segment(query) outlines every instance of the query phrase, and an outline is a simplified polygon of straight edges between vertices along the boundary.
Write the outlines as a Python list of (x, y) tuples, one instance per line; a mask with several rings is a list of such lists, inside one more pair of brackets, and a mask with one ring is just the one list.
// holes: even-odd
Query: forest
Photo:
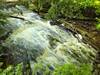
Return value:
[(100, 0), (0, 0), (0, 75), (100, 75)]

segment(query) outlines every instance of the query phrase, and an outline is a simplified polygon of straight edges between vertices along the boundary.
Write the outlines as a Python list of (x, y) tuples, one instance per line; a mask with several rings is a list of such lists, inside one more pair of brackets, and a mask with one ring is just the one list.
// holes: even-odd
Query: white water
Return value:
[[(85, 63), (91, 63), (94, 55), (95, 55), (95, 50), (90, 46), (86, 44), (85, 44), (81, 41), (80, 41), (76, 38), (73, 35), (70, 31), (66, 31), (59, 27), (60, 26), (54, 25), (53, 26), (49, 24), (49, 21), (45, 21), (41, 19), (38, 15), (29, 11), (28, 12), (24, 12), (23, 17), (22, 15), (18, 17), (22, 17), (25, 18), (26, 21), (23, 21), (19, 19), (13, 18), (8, 18), (10, 24), (4, 26), (5, 29), (9, 30), (13, 30), (13, 33), (8, 37), (3, 45), (9, 48), (9, 51), (13, 56), (15, 63), (18, 62), (22, 61), (26, 58), (26, 54), (25, 53), (27, 52), (29, 60), (34, 61), (34, 59), (36, 59), (38, 63), (39, 62), (46, 64), (62, 64), (71, 62), (76, 63), (80, 63), (78, 62)], [(82, 40), (82, 37), (81, 38)]]

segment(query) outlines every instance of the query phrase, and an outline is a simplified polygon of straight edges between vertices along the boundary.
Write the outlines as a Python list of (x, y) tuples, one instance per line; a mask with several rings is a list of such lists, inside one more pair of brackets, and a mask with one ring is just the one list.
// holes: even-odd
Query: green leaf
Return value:
[(99, 30), (100, 30), (100, 23), (96, 25), (96, 29)]

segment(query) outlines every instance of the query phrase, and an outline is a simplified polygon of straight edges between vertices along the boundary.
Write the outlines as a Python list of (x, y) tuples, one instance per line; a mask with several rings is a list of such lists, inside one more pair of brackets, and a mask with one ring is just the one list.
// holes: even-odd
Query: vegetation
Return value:
[[(69, 63), (71, 64), (57, 65), (56, 64), (56, 68), (54, 70), (50, 69), (50, 65), (44, 67), (42, 64), (38, 63), (39, 64), (35, 64), (33, 71), (33, 74), (32, 75), (42, 74), (43, 75), (92, 75), (91, 70), (92, 72), (92, 68), (90, 64), (82, 64), (79, 66), (78, 66), (74, 64)], [(15, 75), (22, 75), (22, 64), (18, 64), (15, 68), (15, 70), (14, 72), (14, 68), (11, 66), (10, 66), (2, 72), (2, 69), (0, 70), (0, 74), (3, 75), (13, 75), (15, 73)]]
[[(21, 5), (27, 7), (28, 9), (34, 11), (32, 12), (36, 12), (40, 15), (43, 16), (44, 19), (56, 21), (55, 20), (63, 19), (65, 20), (78, 19), (79, 21), (81, 20), (83, 21), (84, 19), (89, 21), (92, 20), (96, 22), (95, 25), (96, 31), (99, 32), (100, 30), (100, 0), (19, 0), (13, 5), (13, 2), (12, 4), (13, 6), (10, 5), (9, 2), (7, 4), (6, 1), (7, 0), (0, 0), (0, 54), (0, 58), (3, 50), (2, 40), (3, 41), (5, 41), (7, 37), (8, 39), (9, 33), (7, 29), (6, 31), (3, 27), (3, 25), (8, 24), (8, 17), (18, 18), (18, 17), (15, 16), (13, 17), (12, 14), (17, 13), (22, 13), (22, 10), (21, 10), (17, 8), (16, 7)], [(92, 75), (92, 65), (88, 64), (82, 64), (82, 63), (79, 65), (73, 64), (69, 63), (71, 64), (55, 65), (56, 66), (52, 69), (54, 70), (50, 69), (50, 67), (51, 65), (44, 66), (43, 64), (38, 63), (36, 64), (35, 64), (32, 70), (33, 75), (38, 75), (38, 73), (45, 75)], [(21, 64), (17, 64), (16, 66), (9, 65), (11, 66), (6, 65), (9, 66), (5, 69), (0, 69), (0, 75), (14, 75), (12, 74), (18, 75), (22, 75), (22, 62)], [(14, 8), (13, 12), (8, 12), (4, 10), (5, 8), (7, 11), (8, 6), (10, 8)], [(5, 63), (0, 62), (0, 67)], [(89, 25), (88, 24), (86, 28), (88, 28)], [(4, 59), (0, 59), (1, 62)], [(5, 3), (8, 5), (6, 7)], [(93, 33), (94, 34), (97, 32)], [(20, 17), (19, 19), (21, 19)]]
[(57, 67), (57, 69), (55, 70), (53, 75), (92, 75), (91, 70), (92, 72), (92, 69), (90, 65), (88, 64), (81, 64), (80, 67), (75, 65), (76, 64), (65, 64), (65, 65)]
[(96, 29), (99, 30), (100, 30), (100, 24), (99, 22), (96, 26)]
[[(98, 0), (47, 0), (49, 1), (45, 0), (17, 0), (19, 1), (15, 4), (19, 5), (23, 5), (28, 8), (39, 13), (44, 13), (41, 15), (45, 15), (44, 17), (47, 19), (53, 19), (53, 20), (61, 18), (69, 18), (67, 19), (77, 18), (81, 19), (88, 18), (98, 18), (100, 17), (99, 13), (100, 15), (100, 4), (99, 6), (100, 1)], [(1, 0), (2, 2), (1, 1), (1, 6), (3, 6), (4, 1), (2, 0)]]
[[(46, 13), (46, 18), (48, 19), (57, 18), (59, 15), (61, 19), (61, 17), (76, 18), (80, 18), (87, 14), (88, 14), (89, 16), (90, 12), (88, 13), (89, 12), (84, 13), (86, 12), (82, 13), (83, 11), (87, 11), (87, 8), (93, 12), (90, 13), (92, 13), (94, 14), (90, 16), (94, 16), (95, 12), (97, 16), (97, 13), (98, 15), (100, 10), (99, 9), (100, 5), (99, 4), (99, 0), (94, 0), (96, 1), (92, 0), (52, 0), (48, 1), (50, 0), (47, 1), (43, 0), (45, 1), (39, 0), (41, 1), (37, 0), (35, 1), (36, 5), (35, 5), (38, 9), (38, 13), (39, 11), (42, 12), (39, 10), (45, 10), (42, 8), (45, 8), (46, 3), (50, 3), (48, 4), (49, 6), (47, 9), (49, 10), (47, 12), (49, 13)], [(92, 11), (93, 10), (95, 11)]]

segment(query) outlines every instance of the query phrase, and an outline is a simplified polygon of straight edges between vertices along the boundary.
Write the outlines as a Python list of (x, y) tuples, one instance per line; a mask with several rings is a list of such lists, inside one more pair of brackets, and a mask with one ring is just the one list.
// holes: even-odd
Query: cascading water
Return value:
[(9, 50), (6, 52), (11, 56), (11, 60), (10, 58), (8, 59), (14, 63), (12, 64), (17, 64), (23, 62), (28, 59), (31, 63), (31, 68), (34, 68), (32, 61), (34, 64), (38, 63), (45, 64), (45, 65), (49, 64), (54, 66), (55, 64), (59, 64), (59, 65), (72, 62), (73, 63), (91, 63), (95, 55), (95, 49), (90, 46), (87, 44), (83, 43), (81, 39), (80, 38), (80, 42), (73, 34), (73, 33), (68, 30), (64, 30), (64, 29), (56, 25), (50, 25), (49, 21), (46, 21), (40, 18), (37, 14), (27, 11), (28, 12), (24, 12), (22, 16), (18, 16), (23, 18), (26, 20), (23, 20), (15, 18), (9, 18), (9, 24), (5, 25), (4, 26), (5, 30), (12, 30), (13, 33), (8, 37), (2, 45), (8, 49), (5, 50)]

